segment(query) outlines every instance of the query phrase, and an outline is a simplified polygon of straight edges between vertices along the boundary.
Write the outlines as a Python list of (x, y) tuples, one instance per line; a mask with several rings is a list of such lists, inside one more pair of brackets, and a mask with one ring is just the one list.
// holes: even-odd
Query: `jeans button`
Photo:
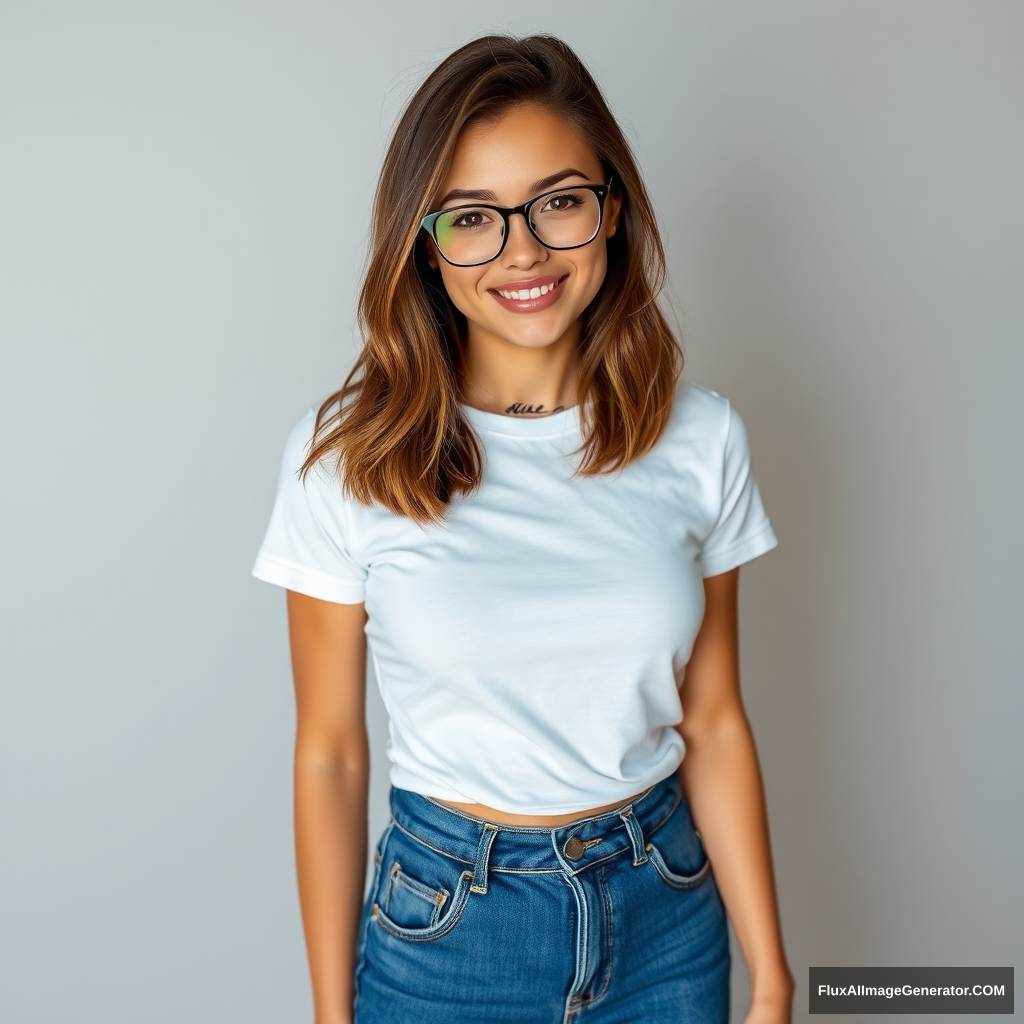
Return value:
[(568, 839), (563, 848), (563, 852), (566, 858), (575, 861), (579, 859), (584, 853), (586, 848), (583, 842), (577, 836), (573, 836)]

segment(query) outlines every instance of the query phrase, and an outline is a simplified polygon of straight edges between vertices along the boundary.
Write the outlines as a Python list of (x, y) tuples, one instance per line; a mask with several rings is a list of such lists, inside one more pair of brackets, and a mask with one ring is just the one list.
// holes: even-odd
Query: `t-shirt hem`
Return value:
[(771, 526), (767, 525), (760, 532), (721, 551), (706, 555), (702, 553), (700, 560), (702, 576), (706, 578), (724, 573), (777, 547), (778, 541)]
[(251, 573), (258, 579), (317, 599), (344, 604), (359, 604), (365, 601), (365, 586), (361, 583), (339, 580), (316, 573), (290, 562), (259, 553)]
[(476, 799), (443, 785), (429, 783), (403, 771), (396, 771), (393, 763), (389, 779), (395, 789), (403, 789), (436, 802), (471, 803), (483, 803), (505, 813), (543, 816), (544, 815), (583, 814), (592, 808), (618, 802), (625, 804), (638, 794), (643, 792), (662, 781), (678, 769), (680, 761), (672, 768), (659, 775), (655, 774), (649, 781), (635, 781), (623, 784), (619, 793), (592, 794), (578, 801), (565, 803), (548, 803), (532, 802), (527, 805), (517, 806), (506, 800), (501, 800), (495, 793)]

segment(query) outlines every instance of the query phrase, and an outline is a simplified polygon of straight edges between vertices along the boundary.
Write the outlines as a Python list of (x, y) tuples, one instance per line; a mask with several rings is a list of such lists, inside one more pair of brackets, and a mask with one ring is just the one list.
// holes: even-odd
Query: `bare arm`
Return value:
[(288, 591), (288, 618), (297, 708), (297, 726), (294, 762), (295, 841), (300, 903), (312, 984), (316, 1024), (347, 1024), (351, 1021), (355, 954), (366, 867), (369, 755), (365, 719), (365, 606), (334, 604)]
[(739, 681), (737, 596), (739, 568), (704, 580), (706, 606), (704, 619), (693, 649), (682, 690), (684, 717), (679, 729), (688, 747), (680, 771), (695, 823), (713, 867), (715, 879), (727, 909), (750, 973), (752, 1001), (746, 1024), (778, 1024), (789, 1021), (794, 982), (784, 956), (775, 892), (763, 787), (752, 733), (742, 704)]

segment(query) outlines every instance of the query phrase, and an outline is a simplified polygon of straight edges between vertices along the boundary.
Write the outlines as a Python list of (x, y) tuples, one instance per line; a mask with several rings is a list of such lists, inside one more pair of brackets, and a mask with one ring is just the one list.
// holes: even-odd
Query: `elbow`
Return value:
[(688, 751), (711, 746), (740, 737), (750, 737), (750, 726), (742, 706), (731, 704), (716, 710), (714, 714), (687, 714), (677, 728)]
[(294, 763), (296, 774), (324, 775), (353, 780), (369, 777), (370, 765), (370, 755), (368, 739), (365, 735), (348, 737), (339, 741), (325, 742), (315, 737), (304, 736), (301, 730), (296, 737), (294, 753)]

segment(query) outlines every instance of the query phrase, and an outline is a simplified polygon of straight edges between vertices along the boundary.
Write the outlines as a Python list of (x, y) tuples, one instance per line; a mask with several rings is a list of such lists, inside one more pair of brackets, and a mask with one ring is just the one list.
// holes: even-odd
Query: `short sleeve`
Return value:
[(767, 516), (752, 472), (748, 440), (744, 422), (729, 405), (721, 479), (721, 505), (716, 521), (703, 543), (700, 558), (702, 574), (705, 578), (723, 573), (763, 554), (775, 547), (778, 543)]
[(289, 437), (282, 461), (276, 497), (268, 528), (252, 571), (257, 578), (318, 599), (345, 604), (363, 603), (367, 572), (351, 554), (350, 545), (352, 528), (349, 503), (337, 474), (324, 465), (315, 465), (303, 481), (300, 472), (313, 432), (315, 416), (311, 410), (297, 425)]

